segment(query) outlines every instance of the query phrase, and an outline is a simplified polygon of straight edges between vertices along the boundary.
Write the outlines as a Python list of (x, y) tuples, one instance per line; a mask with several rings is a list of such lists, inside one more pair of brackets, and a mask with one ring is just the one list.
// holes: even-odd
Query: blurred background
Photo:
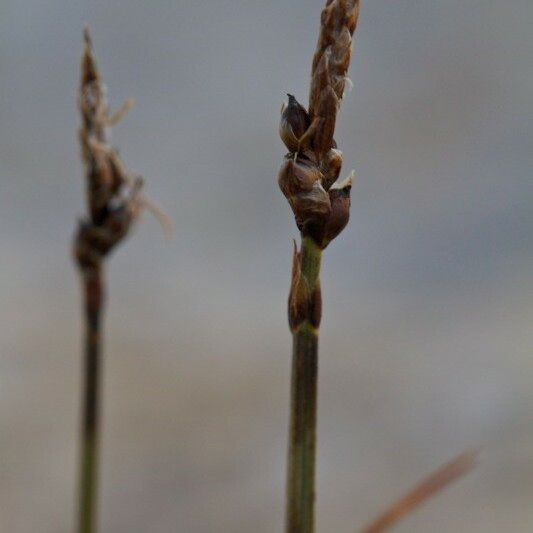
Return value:
[[(110, 295), (107, 309), (100, 515), (102, 532), (270, 533), (282, 531), (291, 343), (285, 315), (292, 247), (297, 230), (275, 179), (285, 150), (277, 134), (280, 105), (288, 91), (305, 102), (322, 1), (129, 1), (1, 0), (0, 9), (0, 295), (0, 530), (19, 533), (64, 533), (74, 530), (81, 370), (80, 290), (69, 250), (75, 222), (85, 212), (83, 176), (78, 154), (76, 98), (82, 27), (88, 23), (112, 108), (131, 95), (137, 104), (113, 134), (127, 167), (146, 176), (148, 194), (175, 220), (175, 237), (167, 243), (153, 218), (145, 214), (135, 233), (108, 263)], [(350, 74), (355, 88), (344, 99), (336, 136), (345, 160), (343, 175), (356, 170), (350, 225), (326, 251), (322, 280), (324, 300), (319, 385), (318, 532), (353, 532), (432, 469), (469, 447), (484, 446), (478, 469), (403, 521), (397, 532), (529, 532), (533, 530), (533, 305), (532, 180), (533, 3), (529, 0), (447, 2), (375, 0), (363, 1)]]

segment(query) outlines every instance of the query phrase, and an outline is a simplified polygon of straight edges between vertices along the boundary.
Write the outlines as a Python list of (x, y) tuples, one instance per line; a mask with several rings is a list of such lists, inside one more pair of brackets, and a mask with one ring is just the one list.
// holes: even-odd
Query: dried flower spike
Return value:
[[(348, 214), (343, 212), (342, 219), (346, 221), (341, 228), (338, 209), (325, 214), (326, 199), (321, 195), (321, 191), (329, 191), (339, 177), (342, 166), (342, 154), (333, 138), (337, 114), (343, 96), (351, 53), (352, 35), (355, 29), (359, 10), (359, 0), (329, 0), (322, 12), (320, 33), (312, 67), (309, 112), (290, 94), (288, 103), (283, 105), (280, 123), (280, 136), (289, 150), (288, 159), (292, 158), (297, 162), (304, 159), (309, 177), (305, 182), (313, 181), (315, 209), (308, 200), (309, 190), (305, 186), (300, 189), (289, 185), (303, 182), (290, 176), (288, 164), (281, 168), (279, 181), (280, 187), (292, 207), (298, 227), (303, 235), (310, 236), (320, 248), (324, 249), (331, 240), (338, 235), (348, 221)], [(344, 188), (343, 197), (349, 200), (343, 204), (343, 210), (348, 207), (351, 188)], [(332, 226), (339, 230), (335, 233), (331, 231)], [(329, 204), (333, 200), (330, 193)], [(338, 193), (334, 193), (333, 197), (338, 197)]]
[[(125, 170), (115, 149), (108, 141), (110, 123), (116, 123), (118, 115), (122, 116), (131, 105), (131, 100), (127, 101), (117, 115), (110, 117), (104, 86), (99, 74), (88, 29), (84, 29), (84, 47), (81, 64), (81, 74), (79, 98), (79, 107), (82, 119), (79, 135), (82, 159), (85, 166), (89, 219), (81, 223), (78, 237), (75, 242), (75, 253), (79, 267), (83, 270), (93, 265), (84, 262), (85, 250), (93, 252), (93, 260), (100, 260), (124, 238), (139, 214), (142, 203), (141, 187), (143, 182), (139, 179), (133, 179)], [(91, 233), (98, 236), (101, 245), (95, 246), (90, 250), (91, 246), (86, 236)]]

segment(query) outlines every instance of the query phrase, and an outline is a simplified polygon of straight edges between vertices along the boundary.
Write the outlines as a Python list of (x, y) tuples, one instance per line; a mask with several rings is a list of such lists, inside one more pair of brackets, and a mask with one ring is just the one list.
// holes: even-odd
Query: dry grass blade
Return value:
[(479, 450), (471, 450), (463, 453), (450, 462), (442, 466), (422, 481), (413, 489), (403, 496), (383, 513), (371, 524), (362, 529), (360, 533), (381, 533), (391, 528), (400, 520), (414, 509), (467, 473), (476, 465), (476, 461), (479, 454)]

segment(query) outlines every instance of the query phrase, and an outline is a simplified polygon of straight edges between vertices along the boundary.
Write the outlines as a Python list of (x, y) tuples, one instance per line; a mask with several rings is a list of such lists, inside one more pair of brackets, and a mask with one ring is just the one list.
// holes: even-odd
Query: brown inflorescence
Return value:
[(129, 101), (116, 116), (110, 116), (104, 86), (97, 67), (88, 30), (84, 32), (84, 48), (81, 64), (81, 74), (79, 98), (79, 106), (82, 122), (79, 132), (82, 159), (85, 165), (88, 211), (88, 217), (80, 221), (74, 243), (74, 255), (81, 272), (88, 273), (100, 268), (103, 258), (126, 236), (137, 217), (143, 202), (141, 194), (142, 182), (141, 178), (132, 178), (125, 170), (115, 148), (109, 144), (108, 131), (110, 127), (127, 108)]
[(343, 96), (351, 53), (352, 36), (356, 26), (359, 9), (359, 0), (329, 0), (322, 12), (320, 33), (313, 61), (309, 107), (309, 112), (292, 95), (288, 95), (288, 103), (283, 105), (279, 129), (281, 138), (289, 151), (278, 174), (278, 183), (292, 208), (297, 225), (303, 236), (310, 236), (320, 249), (324, 249), (345, 227), (349, 219), (350, 197), (352, 176), (336, 184), (342, 168), (342, 154), (333, 138), (337, 113)]

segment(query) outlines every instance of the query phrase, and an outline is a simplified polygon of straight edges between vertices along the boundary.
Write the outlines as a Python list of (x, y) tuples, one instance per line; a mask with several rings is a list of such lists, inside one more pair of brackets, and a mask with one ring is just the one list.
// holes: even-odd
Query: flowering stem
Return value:
[[(293, 332), (293, 342), (289, 438), (287, 482), (286, 533), (312, 533), (314, 529), (315, 469), (318, 365), (318, 329), (311, 317), (306, 317)], [(308, 289), (307, 294), (313, 294), (319, 286), (319, 276), (322, 251), (310, 237), (303, 237), (300, 258), (301, 274), (305, 281)]]
[(97, 515), (96, 511), (98, 490), (98, 466), (100, 427), (101, 335), (101, 317), (103, 309), (103, 278), (102, 267), (83, 272), (83, 280), (85, 303), (86, 334), (85, 341), (84, 382), (81, 440), (78, 532), (83, 533), (92, 533), (96, 532)]
[(139, 176), (135, 179), (127, 172), (114, 147), (109, 144), (107, 131), (131, 105), (126, 103), (115, 115), (109, 115), (109, 108), (105, 97), (106, 92), (97, 67), (89, 31), (85, 27), (78, 103), (82, 121), (79, 133), (82, 160), (85, 167), (88, 216), (80, 221), (74, 238), (73, 255), (79, 269), (84, 293), (85, 317), (86, 325), (83, 404), (82, 411), (78, 529), (79, 533), (93, 533), (97, 530), (98, 465), (100, 426), (100, 370), (102, 354), (101, 326), (104, 303), (104, 265), (106, 257), (122, 242), (137, 219), (140, 210), (148, 204), (141, 191), (143, 182)]

